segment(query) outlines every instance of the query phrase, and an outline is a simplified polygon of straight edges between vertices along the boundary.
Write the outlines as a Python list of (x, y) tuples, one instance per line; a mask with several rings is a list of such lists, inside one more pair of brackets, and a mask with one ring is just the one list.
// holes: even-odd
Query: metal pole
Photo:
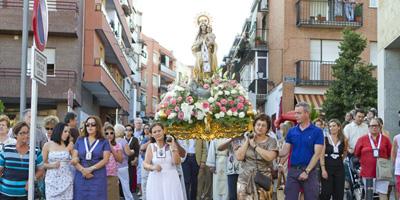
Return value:
[(25, 92), (26, 87), (26, 83), (27, 63), (27, 58), (28, 42), (28, 38), (29, 18), (29, 0), (24, 0), (23, 5), (23, 20), (22, 39), (21, 60), (21, 70), (20, 91), (20, 121), (24, 120), (23, 119), (23, 111), (25, 110), (26, 106), (26, 90)]
[(29, 173), (28, 186), (29, 184), (28, 191), (28, 200), (34, 200), (34, 189), (35, 169), (35, 139), (36, 123), (37, 109), (38, 89), (37, 81), (33, 79), (32, 78), (31, 99), (31, 113), (30, 132), (30, 136), (29, 163)]

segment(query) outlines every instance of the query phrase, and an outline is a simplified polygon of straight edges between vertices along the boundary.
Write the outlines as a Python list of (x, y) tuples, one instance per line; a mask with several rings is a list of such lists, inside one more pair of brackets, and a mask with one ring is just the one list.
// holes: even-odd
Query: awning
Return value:
[(322, 105), (325, 100), (325, 96), (324, 95), (312, 94), (295, 94), (296, 101), (299, 102), (306, 102), (310, 104), (310, 105), (314, 105), (315, 109), (319, 110), (322, 109)]

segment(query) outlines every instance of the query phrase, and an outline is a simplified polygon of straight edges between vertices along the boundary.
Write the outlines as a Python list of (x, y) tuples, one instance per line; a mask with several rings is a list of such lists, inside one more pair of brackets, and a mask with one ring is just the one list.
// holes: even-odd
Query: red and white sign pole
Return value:
[(36, 157), (35, 159), (36, 151), (35, 152), (36, 145), (35, 139), (36, 131), (37, 106), (38, 96), (38, 88), (37, 81), (38, 81), (46, 86), (47, 66), (47, 58), (40, 52), (43, 52), (45, 48), (47, 40), (48, 30), (48, 19), (47, 0), (34, 0), (34, 5), (32, 22), (34, 37), (32, 48), (31, 61), (31, 77), (32, 81), (31, 96), (31, 113), (30, 132), (30, 136), (29, 163), (28, 196), (28, 200), (34, 200), (35, 184), (34, 186), (36, 168), (35, 170)]

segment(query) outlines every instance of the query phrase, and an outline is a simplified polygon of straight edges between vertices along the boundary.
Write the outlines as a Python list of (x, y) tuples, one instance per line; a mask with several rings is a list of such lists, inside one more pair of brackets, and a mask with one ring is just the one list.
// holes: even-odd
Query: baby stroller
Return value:
[(344, 199), (347, 200), (361, 200), (363, 196), (363, 185), (361, 177), (359, 175), (360, 170), (358, 159), (354, 157), (347, 156), (344, 161), (345, 171), (345, 190)]

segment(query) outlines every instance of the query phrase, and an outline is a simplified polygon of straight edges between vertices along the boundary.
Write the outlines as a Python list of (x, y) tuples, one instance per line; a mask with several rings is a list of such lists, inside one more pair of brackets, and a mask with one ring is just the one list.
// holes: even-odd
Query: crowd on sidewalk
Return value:
[[(24, 111), (24, 120), (11, 127), (9, 118), (5, 115), (0, 116), (0, 200), (27, 199), (30, 128), (35, 128), (36, 141), (35, 160), (35, 198), (53, 200), (67, 199), (84, 200), (88, 199), (105, 200), (134, 199), (138, 198), (146, 200), (268, 200), (277, 199), (276, 192), (282, 189), (287, 200), (343, 199), (349, 182), (346, 159), (359, 160), (362, 185), (366, 186), (371, 183), (372, 192), (377, 194), (380, 199), (388, 199), (388, 194), (392, 188), (399, 194), (400, 176), (400, 161), (399, 136), (395, 136), (392, 144), (389, 133), (383, 128), (383, 121), (378, 117), (375, 109), (371, 109), (366, 116), (363, 110), (358, 108), (348, 113), (343, 123), (339, 119), (310, 120), (310, 105), (301, 101), (295, 107), (296, 122), (284, 121), (276, 130), (272, 130), (271, 118), (265, 114), (256, 115), (253, 123), (254, 131), (237, 138), (227, 138), (205, 141), (197, 139), (179, 140), (165, 132), (165, 127), (160, 123), (144, 124), (142, 119), (136, 118), (133, 125), (104, 123), (96, 116), (90, 116), (79, 126), (75, 113), (67, 113), (62, 123), (56, 116), (46, 116), (42, 127), (30, 127), (30, 110)], [(388, 168), (388, 163), (394, 167), (394, 174)], [(365, 188), (366, 194), (369, 188)]]

